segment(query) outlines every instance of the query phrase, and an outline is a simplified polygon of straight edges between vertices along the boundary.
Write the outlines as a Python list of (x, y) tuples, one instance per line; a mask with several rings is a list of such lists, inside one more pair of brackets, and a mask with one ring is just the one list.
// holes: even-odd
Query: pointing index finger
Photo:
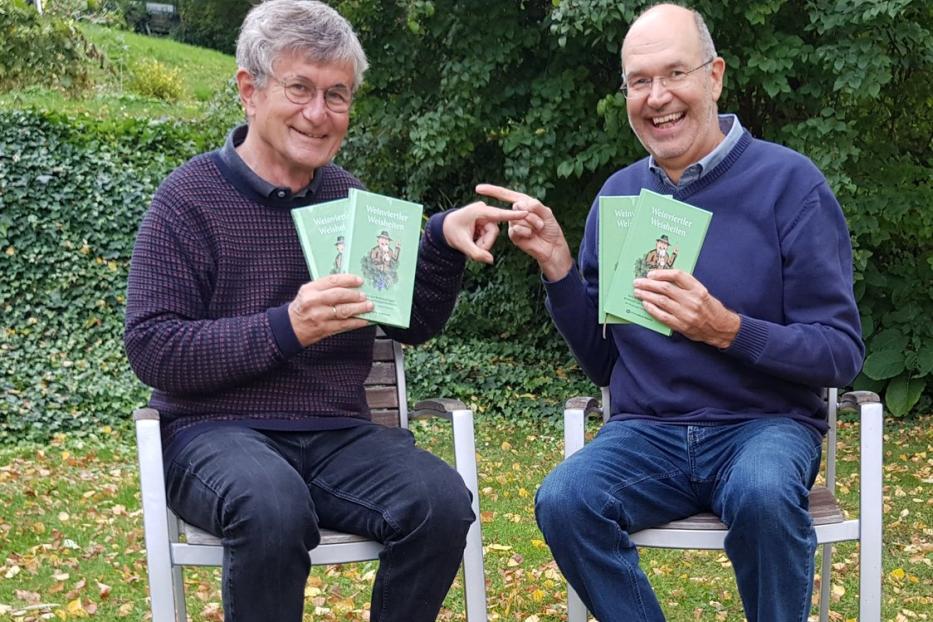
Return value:
[(503, 187), (490, 184), (478, 184), (475, 189), (478, 194), (494, 198), (505, 202), (512, 203), (525, 199), (532, 199), (528, 195)]

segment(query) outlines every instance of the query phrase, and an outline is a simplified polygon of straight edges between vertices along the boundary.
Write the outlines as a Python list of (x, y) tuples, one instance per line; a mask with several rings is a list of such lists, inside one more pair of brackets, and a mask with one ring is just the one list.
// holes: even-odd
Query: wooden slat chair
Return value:
[[(138, 450), (148, 572), (153, 622), (181, 622), (187, 620), (183, 579), (183, 566), (222, 566), (223, 548), (219, 538), (183, 522), (167, 507), (158, 412), (148, 407), (134, 411)], [(437, 416), (451, 421), (456, 467), (473, 496), (472, 509), (477, 518), (468, 532), (463, 561), (465, 603), (468, 622), (479, 622), (487, 620), (475, 447), (472, 412), (459, 400), (441, 399), (418, 402), (410, 414), (407, 404), (402, 348), (380, 333), (375, 343), (373, 369), (366, 381), (366, 392), (373, 420), (383, 425), (408, 427), (409, 418)], [(376, 560), (383, 547), (380, 543), (357, 535), (321, 529), (321, 544), (309, 552), (312, 565), (321, 565)]]
[[(829, 613), (831, 557), (833, 542), (858, 541), (860, 549), (860, 586), (859, 605), (861, 622), (880, 622), (881, 603), (882, 505), (883, 408), (879, 396), (869, 392), (850, 392), (839, 398), (836, 388), (825, 391), (829, 429), (825, 459), (825, 485), (814, 486), (810, 494), (810, 508), (818, 544), (823, 548), (820, 589), (820, 622), (827, 622)], [(859, 411), (860, 417), (860, 473), (859, 518), (847, 520), (834, 496), (836, 473), (836, 417), (838, 409)], [(630, 534), (633, 544), (642, 547), (693, 549), (723, 549), (727, 529), (713, 513), (703, 513)], [(601, 415), (605, 423), (611, 410), (601, 408), (599, 401), (590, 397), (575, 397), (566, 402), (564, 424), (565, 458), (583, 448), (585, 422), (590, 415)], [(568, 584), (568, 622), (586, 622), (587, 608)], [(608, 389), (602, 388), (602, 403), (609, 405)]]

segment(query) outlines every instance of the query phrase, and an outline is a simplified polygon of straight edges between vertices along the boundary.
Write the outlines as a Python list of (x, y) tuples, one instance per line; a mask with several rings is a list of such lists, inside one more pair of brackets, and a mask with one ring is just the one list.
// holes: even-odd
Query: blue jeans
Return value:
[(609, 421), (591, 443), (556, 467), (545, 479), (536, 496), (536, 519), (560, 569), (592, 613), (601, 621), (664, 621), (659, 603), (639, 563), (639, 555), (628, 534), (704, 511), (713, 511), (729, 528), (724, 547), (732, 563), (747, 619), (751, 622), (780, 621), (806, 622), (810, 608), (816, 540), (808, 510), (808, 493), (819, 468), (822, 441), (817, 431), (790, 419), (776, 417), (728, 425), (690, 426), (638, 421)]
[(459, 567), (469, 527), (474, 519), (470, 495), (458, 473), (438, 457), (416, 447), (409, 431), (366, 423), (354, 428), (313, 432), (261, 432), (238, 426), (222, 426), (207, 431), (191, 440), (165, 468), (169, 506), (187, 522), (223, 538), (224, 552), (222, 588), (225, 620), (237, 622), (258, 621), (301, 622), (305, 589), (310, 567), (308, 551), (319, 544), (321, 527), (363, 535), (384, 543), (372, 593), (371, 621), (434, 621)]

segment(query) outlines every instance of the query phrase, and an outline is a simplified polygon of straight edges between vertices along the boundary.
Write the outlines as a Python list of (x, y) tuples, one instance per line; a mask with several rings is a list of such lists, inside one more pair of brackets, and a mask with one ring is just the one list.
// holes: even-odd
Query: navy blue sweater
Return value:
[[(245, 425), (260, 429), (315, 430), (356, 425), (370, 418), (363, 385), (371, 366), (375, 326), (335, 335), (303, 349), (288, 320), (287, 306), (309, 276), (289, 210), (294, 207), (346, 197), (350, 187), (361, 187), (359, 180), (333, 164), (316, 170), (312, 196), (283, 199), (262, 196), (215, 152), (199, 155), (172, 173), (158, 189), (138, 233), (129, 273), (124, 342), (128, 359), (139, 378), (154, 389), (150, 405), (161, 412), (164, 450), (168, 457), (195, 434), (218, 424)], [(421, 343), (441, 330), (455, 304), (465, 263), (465, 255), (447, 246), (442, 232), (443, 214), (430, 218), (420, 245), (410, 329), (384, 328), (389, 336), (405, 343)]]
[[(597, 322), (598, 270), (597, 252), (598, 200), (592, 206), (579, 252), (578, 266), (560, 281), (546, 284), (550, 313), (586, 374), (599, 386), (610, 386), (613, 419), (645, 419), (682, 423), (731, 422), (766, 416), (788, 416), (826, 431), (820, 388), (849, 384), (861, 368), (864, 353), (858, 312), (853, 293), (851, 243), (842, 211), (821, 173), (806, 157), (786, 148), (754, 138), (746, 132), (725, 159), (701, 178), (677, 190), (673, 197), (714, 213), (694, 274), (710, 293), (741, 316), (741, 328), (731, 347), (723, 350), (692, 341), (675, 332), (670, 338), (635, 325), (609, 325), (606, 338)], [(649, 170), (646, 158), (611, 175), (598, 195), (637, 195), (641, 188), (670, 193)]]

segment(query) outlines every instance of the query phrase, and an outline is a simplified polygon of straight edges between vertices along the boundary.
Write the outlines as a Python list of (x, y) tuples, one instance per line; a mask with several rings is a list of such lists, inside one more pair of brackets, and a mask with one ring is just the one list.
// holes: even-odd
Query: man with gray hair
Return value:
[[(140, 380), (154, 388), (150, 405), (160, 411), (168, 503), (182, 519), (224, 539), (223, 600), (226, 620), (300, 622), (310, 562), (308, 552), (319, 543), (321, 527), (366, 535), (385, 544), (372, 593), (371, 621), (434, 621), (459, 566), (469, 525), (474, 521), (469, 494), (460, 476), (442, 460), (416, 447), (410, 432), (371, 423), (363, 385), (369, 371), (376, 328), (358, 316), (374, 308), (359, 289), (361, 277), (335, 273), (310, 282), (290, 213), (291, 208), (343, 198), (362, 183), (332, 162), (348, 129), (350, 106), (368, 63), (349, 23), (325, 4), (308, 0), (270, 0), (251, 9), (238, 39), (236, 80), (248, 123), (233, 130), (222, 149), (197, 156), (172, 173), (158, 189), (139, 230), (129, 275), (125, 335), (126, 354)], [(410, 329), (383, 328), (390, 337), (406, 343), (421, 343), (440, 331), (453, 309), (467, 257), (489, 263), (499, 223), (522, 215), (475, 203), (428, 219), (420, 247)]]
[(673, 330), (670, 338), (633, 324), (598, 325), (598, 198), (591, 209), (576, 264), (553, 212), (535, 199), (500, 187), (480, 186), (478, 192), (514, 203), (527, 217), (509, 224), (511, 240), (536, 260), (544, 276), (549, 312), (587, 376), (610, 392), (610, 418), (593, 441), (559, 465), (545, 479), (536, 496), (536, 519), (560, 568), (592, 613), (603, 621), (659, 621), (665, 618), (628, 534), (706, 511), (715, 512), (729, 529), (725, 542), (748, 621), (807, 621), (812, 590), (815, 537), (808, 510), (808, 492), (819, 468), (822, 437), (827, 428), (821, 388), (848, 385), (859, 371), (864, 353), (852, 284), (852, 252), (843, 213), (821, 173), (807, 158), (786, 148), (752, 137), (735, 116), (717, 114), (725, 67), (699, 14), (681, 6), (662, 4), (647, 9), (631, 26), (622, 45), (623, 85), (629, 123), (649, 156), (612, 174), (598, 196), (638, 195), (645, 188), (712, 211), (712, 219), (693, 275), (674, 268), (651, 271), (633, 281), (636, 294), (647, 313)]

